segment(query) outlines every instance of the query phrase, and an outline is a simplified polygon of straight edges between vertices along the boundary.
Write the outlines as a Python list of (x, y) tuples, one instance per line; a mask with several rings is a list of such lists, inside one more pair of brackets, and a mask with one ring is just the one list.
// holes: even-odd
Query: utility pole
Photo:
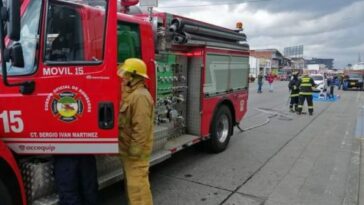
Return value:
[(361, 63), (361, 53), (359, 51), (358, 59), (358, 63)]
[(158, 7), (158, 0), (140, 0), (140, 6), (145, 7), (147, 7), (149, 20), (151, 23), (153, 20), (153, 7)]

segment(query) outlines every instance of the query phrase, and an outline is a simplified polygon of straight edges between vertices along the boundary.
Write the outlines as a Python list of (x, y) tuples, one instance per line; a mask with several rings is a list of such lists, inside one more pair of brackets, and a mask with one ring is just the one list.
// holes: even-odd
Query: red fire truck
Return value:
[[(153, 152), (151, 163), (155, 164), (171, 157), (174, 153), (199, 142), (213, 152), (220, 152), (226, 149), (234, 128), (241, 120), (247, 111), (249, 62), (249, 47), (244, 33), (175, 15), (159, 12), (147, 15), (137, 9), (128, 9), (132, 1), (89, 0), (22, 0), (11, 0), (5, 5), (0, 0), (1, 16), (0, 27), (2, 67), (0, 89), (0, 197), (1, 205), (40, 204), (57, 204), (58, 199), (54, 189), (52, 155), (61, 154), (97, 154), (99, 182), (101, 188), (122, 179), (122, 168), (117, 156), (118, 150), (118, 116), (121, 97), (120, 80), (116, 74), (118, 64), (131, 57), (141, 58), (147, 63), (149, 76), (148, 87), (155, 100), (155, 132)], [(126, 13), (120, 12), (121, 6)]]

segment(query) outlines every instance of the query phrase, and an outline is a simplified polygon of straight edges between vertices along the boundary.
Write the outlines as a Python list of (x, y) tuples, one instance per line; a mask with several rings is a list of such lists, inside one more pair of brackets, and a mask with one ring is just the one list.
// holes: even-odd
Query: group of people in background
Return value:
[(262, 72), (261, 71), (257, 77), (258, 87), (257, 93), (262, 93), (262, 90), (264, 78), (268, 82), (269, 86), (269, 92), (273, 92), (273, 83), (277, 77), (275, 74), (271, 73), (269, 73), (269, 74), (265, 76), (264, 77)]
[(335, 84), (340, 89), (343, 87), (344, 79), (343, 75), (329, 75), (325, 74), (323, 78), (323, 83), (324, 85), (322, 89), (317, 89), (317, 85), (316, 85), (314, 80), (310, 77), (309, 72), (305, 71), (301, 77), (299, 77), (299, 73), (297, 72), (292, 73), (291, 79), (288, 85), (290, 92), (290, 108), (289, 106), (291, 112), (297, 112), (297, 114), (301, 114), (304, 103), (304, 101), (307, 101), (309, 114), (312, 115), (313, 113), (313, 91), (319, 92), (319, 96), (325, 96), (322, 98), (329, 99), (334, 99), (334, 92)]
[[(306, 71), (300, 76), (299, 72), (293, 72), (289, 77), (290, 80), (288, 86), (290, 94), (290, 103), (289, 107), (290, 111), (299, 114), (303, 114), (303, 106), (305, 101), (307, 101), (308, 109), (308, 114), (313, 115), (314, 108), (313, 105), (313, 91), (319, 92), (319, 96), (324, 94), (325, 98), (332, 99), (334, 98), (334, 89), (336, 85), (340, 91), (344, 86), (345, 79), (344, 75), (324, 75), (324, 89), (318, 90), (316, 85), (314, 79), (310, 76), (308, 71)], [(277, 75), (271, 72), (266, 75), (263, 75), (263, 72), (260, 72), (255, 79), (250, 81), (258, 80), (257, 81), (258, 88), (256, 93), (263, 93), (262, 89), (263, 87), (264, 81), (267, 81), (269, 85), (269, 92), (273, 92), (273, 82), (277, 79)]]
[(302, 76), (299, 78), (298, 74), (300, 73), (297, 72), (293, 73), (292, 78), (289, 83), (288, 87), (290, 91), (290, 111), (292, 112), (296, 112), (300, 116), (303, 112), (303, 106), (305, 101), (307, 101), (309, 115), (312, 116), (313, 114), (314, 109), (313, 104), (313, 90), (316, 85), (314, 81), (308, 74), (308, 72), (304, 72)]

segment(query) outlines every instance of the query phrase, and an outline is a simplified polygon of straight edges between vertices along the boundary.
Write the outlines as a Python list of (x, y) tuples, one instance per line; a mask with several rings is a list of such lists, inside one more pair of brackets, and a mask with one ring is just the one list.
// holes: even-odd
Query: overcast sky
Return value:
[[(284, 47), (299, 45), (304, 45), (304, 57), (333, 58), (335, 59), (335, 68), (343, 67), (350, 63), (357, 63), (360, 52), (364, 62), (364, 0), (245, 0), (225, 0), (227, 1), (217, 0), (192, 1), (190, 0), (159, 0), (159, 10), (161, 10), (197, 19), (229, 28), (234, 28), (236, 22), (241, 21), (244, 23), (245, 31), (248, 36), (248, 41), (252, 49), (269, 48), (278, 48), (282, 53)], [(213, 4), (216, 6), (205, 6)]]

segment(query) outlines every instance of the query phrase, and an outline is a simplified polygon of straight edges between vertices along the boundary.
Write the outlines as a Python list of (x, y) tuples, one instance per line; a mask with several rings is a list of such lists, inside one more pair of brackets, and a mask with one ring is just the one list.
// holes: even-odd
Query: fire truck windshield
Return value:
[(7, 64), (8, 74), (11, 75), (24, 75), (29, 74), (34, 72), (36, 68), (36, 64), (35, 60), (37, 45), (39, 37), (39, 30), (41, 10), (42, 5), (42, 1), (31, 1), (27, 9), (23, 15), (21, 19), (21, 29), (20, 42), (22, 46), (24, 59), (24, 68), (11, 67), (10, 64)]
[[(33, 73), (37, 70), (38, 62), (41, 58), (40, 55), (43, 55), (43, 60), (48, 64), (57, 64), (90, 63), (100, 63), (103, 59), (103, 54), (106, 16), (105, 13), (107, 5), (106, 0), (49, 0), (47, 4), (43, 4), (44, 1), (36, 0), (30, 2), (21, 18), (21, 33), (20, 42), (22, 46), (24, 59), (24, 68), (19, 68), (12, 66), (8, 63), (7, 66), (8, 75), (14, 76), (21, 75), (28, 75)], [(44, 49), (40, 49), (41, 41), (39, 32), (45, 29)], [(46, 19), (46, 24), (42, 29), (41, 25), (41, 15)], [(46, 14), (42, 15), (43, 5), (47, 6)], [(43, 50), (42, 54), (39, 51)]]
[(90, 63), (100, 63), (103, 58), (104, 39), (106, 15), (105, 16), (106, 4), (106, 0), (74, 0), (70, 1), (50, 0), (47, 8), (45, 45), (44, 52), (44, 58), (47, 63), (64, 64), (70, 64), (87, 62)]

